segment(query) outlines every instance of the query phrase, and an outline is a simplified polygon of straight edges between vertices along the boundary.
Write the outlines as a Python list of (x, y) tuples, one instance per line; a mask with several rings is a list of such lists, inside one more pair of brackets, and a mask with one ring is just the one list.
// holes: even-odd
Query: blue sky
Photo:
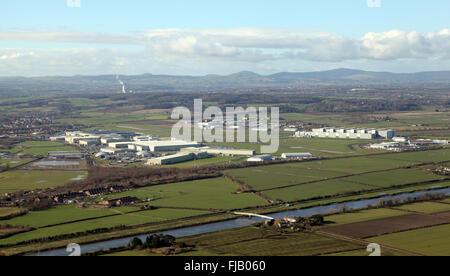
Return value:
[(378, 32), (394, 29), (413, 30), (424, 32), (438, 31), (448, 26), (449, 21), (450, 1), (444, 0), (425, 1), (421, 0), (382, 0), (382, 8), (368, 8), (365, 0), (231, 0), (224, 1), (210, 0), (88, 0), (81, 0), (82, 8), (68, 8), (65, 0), (3, 0), (0, 12), (2, 20), (0, 27), (4, 29), (66, 29), (105, 32), (124, 32), (137, 31), (154, 28), (220, 28), (253, 27), (316, 29), (348, 35), (359, 36), (369, 31)]
[[(358, 67), (369, 70), (396, 71), (448, 70), (447, 31), (449, 27), (450, 0), (381, 0), (380, 8), (369, 8), (365, 0), (239, 0), (218, 1), (214, 0), (133, 0), (127, 1), (109, 0), (81, 0), (81, 8), (69, 8), (65, 0), (3, 0), (0, 12), (0, 61), (7, 61), (0, 65), (0, 75), (14, 74), (25, 75), (56, 74), (76, 74), (78, 69), (69, 63), (57, 65), (53, 62), (44, 63), (51, 57), (50, 51), (55, 52), (55, 57), (60, 61), (62, 55), (81, 68), (91, 68), (83, 71), (94, 74), (116, 71), (123, 73), (169, 73), (184, 74), (227, 73), (243, 70), (251, 70), (263, 73), (270, 73), (278, 71), (303, 71), (329, 69), (335, 67)], [(273, 42), (288, 40), (297, 35), (296, 40), (285, 44)], [(97, 33), (106, 36), (99, 43), (95, 38)], [(313, 43), (331, 44), (327, 50)], [(117, 61), (107, 63), (107, 52)], [(383, 46), (386, 40), (393, 41), (389, 49)], [(344, 52), (347, 47), (355, 52), (351, 55)], [(254, 37), (253, 41), (242, 43), (247, 37)], [(131, 60), (147, 60), (138, 64)], [(255, 30), (250, 33), (234, 30)], [(402, 33), (389, 33), (395, 29)], [(378, 34), (375, 38), (371, 37), (370, 33)], [(35, 69), (36, 63), (40, 64), (39, 70)], [(100, 49), (107, 50), (99, 54)], [(337, 55), (334, 49), (342, 54)]]

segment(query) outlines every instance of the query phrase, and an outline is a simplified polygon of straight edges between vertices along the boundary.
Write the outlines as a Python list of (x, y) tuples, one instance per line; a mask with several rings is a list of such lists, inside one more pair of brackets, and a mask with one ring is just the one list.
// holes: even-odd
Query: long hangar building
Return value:
[(197, 142), (176, 141), (170, 140), (172, 141), (153, 141), (131, 142), (117, 142), (109, 143), (107, 147), (114, 148), (121, 148), (138, 151), (162, 152), (171, 152), (178, 151), (181, 149), (189, 147), (198, 147), (202, 145)]
[(341, 128), (317, 128), (319, 129), (314, 129), (310, 132), (297, 132), (295, 136), (300, 137), (308, 137), (329, 138), (352, 139), (391, 139), (397, 136), (394, 130), (386, 129), (363, 129)]

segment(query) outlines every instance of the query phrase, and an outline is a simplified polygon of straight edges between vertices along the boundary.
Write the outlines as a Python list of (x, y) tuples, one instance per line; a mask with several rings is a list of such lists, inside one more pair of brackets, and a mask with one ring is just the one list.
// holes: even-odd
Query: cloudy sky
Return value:
[(450, 70), (450, 20), (448, 16), (450, 0), (280, 0), (135, 0), (3, 0), (0, 12), (0, 76), (88, 75), (107, 74), (139, 74), (146, 73), (179, 75), (228, 74), (246, 70), (267, 74), (283, 71), (300, 72), (333, 69), (342, 67), (377, 71), (410, 72), (438, 70)]

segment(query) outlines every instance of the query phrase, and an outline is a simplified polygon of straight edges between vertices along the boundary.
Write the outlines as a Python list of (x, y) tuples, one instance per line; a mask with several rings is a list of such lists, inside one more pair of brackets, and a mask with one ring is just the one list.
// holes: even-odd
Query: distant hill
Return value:
[[(269, 88), (294, 88), (318, 86), (333, 86), (376, 87), (387, 87), (391, 86), (404, 87), (450, 87), (450, 71), (423, 72), (403, 74), (384, 72), (375, 72), (347, 69), (334, 69), (336, 70), (303, 73), (283, 72), (270, 75), (261, 75), (246, 71), (228, 75), (184, 76), (156, 75), (148, 74), (129, 76), (120, 76), (120, 80), (124, 82), (128, 91), (140, 92), (161, 91), (204, 91), (234, 89)], [(0, 95), (23, 94), (68, 93), (118, 93), (123, 89), (116, 75), (100, 75), (99, 76), (43, 77), (28, 78), (22, 77), (0, 77)]]

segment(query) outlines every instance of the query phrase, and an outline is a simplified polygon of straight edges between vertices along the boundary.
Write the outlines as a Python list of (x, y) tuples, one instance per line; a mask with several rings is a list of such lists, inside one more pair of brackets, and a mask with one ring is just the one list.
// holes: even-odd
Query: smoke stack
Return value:
[(124, 81), (119, 80), (121, 81), (119, 81), (122, 86), (122, 93), (124, 94), (128, 93), (126, 91), (126, 88), (123, 82)]

